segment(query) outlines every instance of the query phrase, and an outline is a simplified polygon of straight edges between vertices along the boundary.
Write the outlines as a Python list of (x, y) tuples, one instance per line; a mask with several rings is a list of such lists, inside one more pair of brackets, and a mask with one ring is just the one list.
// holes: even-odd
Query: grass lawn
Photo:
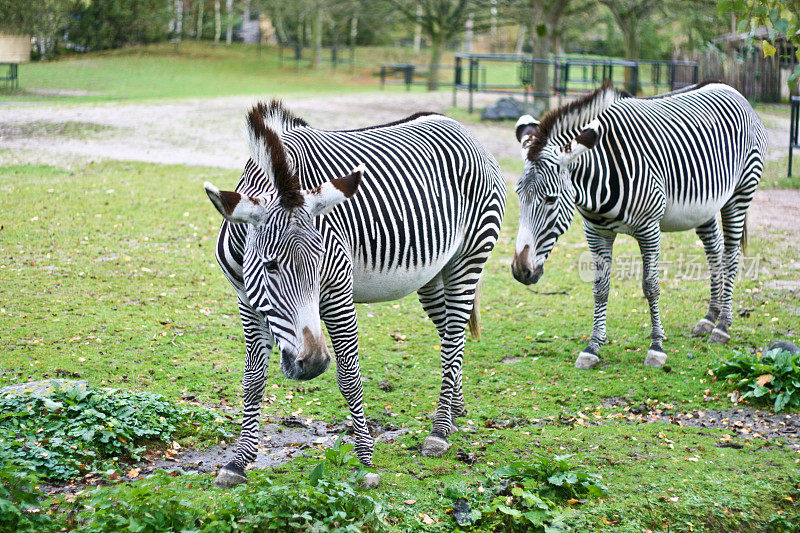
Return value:
[[(705, 312), (707, 282), (684, 279), (679, 270), (694, 261), (705, 263), (695, 233), (669, 234), (664, 239), (661, 307), (670, 372), (641, 365), (648, 348), (649, 317), (638, 277), (619, 271), (613, 274), (608, 323), (610, 343), (602, 350), (604, 361), (595, 371), (577, 371), (572, 364), (592, 328), (591, 284), (579, 279), (588, 253), (578, 220), (556, 246), (540, 283), (528, 289), (512, 280), (509, 267), (517, 221), (517, 199), (511, 191), (502, 234), (486, 269), (481, 298), (483, 338), (467, 342), (463, 381), (468, 415), (461, 423), (470, 430), (452, 435), (453, 449), (442, 459), (421, 458), (418, 447), (427, 434), (440, 383), (439, 339), (414, 296), (395, 302), (358, 306), (367, 417), (410, 428), (397, 442), (376, 446), (375, 462), (382, 475), (381, 486), (370, 494), (399, 515), (398, 530), (453, 529), (445, 486), (473, 487), (481, 476), (512, 461), (543, 455), (575, 454), (571, 461), (587, 471), (602, 474), (609, 495), (574, 506), (569, 522), (579, 530), (761, 531), (800, 516), (795, 505), (799, 455), (775, 441), (737, 439), (742, 448), (726, 447), (731, 431), (685, 427), (631, 416), (631, 405), (670, 414), (732, 407), (724, 385), (713, 381), (707, 373), (708, 364), (728, 357), (733, 351), (759, 348), (776, 338), (795, 338), (800, 325), (790, 293), (769, 292), (765, 280), (797, 278), (797, 271), (788, 270), (777, 239), (751, 233), (749, 256), (758, 259), (756, 275), (737, 283), (731, 346), (717, 346), (689, 336), (690, 329)], [(239, 173), (217, 169), (137, 163), (94, 163), (68, 170), (46, 166), (0, 167), (5, 205), (0, 236), (0, 323), (4, 348), (0, 353), (0, 384), (55, 377), (60, 371), (77, 372), (92, 385), (158, 392), (174, 400), (195, 393), (201, 401), (239, 406), (244, 344), (234, 295), (215, 263), (213, 246), (220, 218), (201, 189), (203, 180), (233, 188)], [(348, 414), (331, 370), (308, 384), (287, 381), (272, 364), (263, 415), (274, 420), (294, 413), (317, 420), (340, 421)], [(210, 487), (211, 475), (188, 475), (158, 481), (163, 490), (174, 490), (198, 509), (217, 505), (229, 497)], [(304, 480), (321, 452), (309, 449), (304, 457), (270, 471), (252, 472), (250, 487)], [(632, 238), (620, 237), (614, 250), (618, 264), (637, 270), (638, 250)], [(48, 503), (59, 521), (86, 502), (57, 496)], [(457, 459), (458, 449), (477, 454), (472, 466)], [(122, 490), (148, 491), (153, 481), (139, 481)], [(395, 386), (391, 392), (377, 387), (383, 379)], [(424, 527), (422, 512), (436, 523)], [(408, 336), (405, 341), (394, 340), (393, 332)]]

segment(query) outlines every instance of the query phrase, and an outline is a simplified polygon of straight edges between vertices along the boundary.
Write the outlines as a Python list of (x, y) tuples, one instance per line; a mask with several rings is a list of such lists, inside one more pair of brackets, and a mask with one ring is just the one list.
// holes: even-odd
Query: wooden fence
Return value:
[(764, 58), (760, 50), (755, 50), (745, 53), (734, 51), (726, 54), (715, 50), (707, 50), (682, 59), (690, 59), (698, 62), (700, 66), (700, 79), (716, 79), (722, 81), (734, 87), (749, 100), (757, 102), (772, 103), (780, 102), (781, 92), (781, 75), (779, 62), (774, 57)]

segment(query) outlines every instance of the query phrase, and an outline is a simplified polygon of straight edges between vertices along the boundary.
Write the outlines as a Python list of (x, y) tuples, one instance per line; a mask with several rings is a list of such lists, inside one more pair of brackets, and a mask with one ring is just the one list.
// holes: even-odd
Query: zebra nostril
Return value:
[(302, 359), (298, 358), (295, 362), (298, 370), (301, 374), (302, 373), (304, 369), (304, 365), (305, 361)]

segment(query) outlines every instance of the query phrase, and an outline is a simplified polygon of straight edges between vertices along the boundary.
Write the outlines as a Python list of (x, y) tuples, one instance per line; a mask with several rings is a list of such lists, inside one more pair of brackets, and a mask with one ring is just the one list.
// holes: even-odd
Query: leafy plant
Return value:
[(338, 467), (355, 468), (357, 469), (354, 476), (350, 481), (357, 482), (363, 477), (366, 472), (358, 458), (353, 454), (354, 446), (351, 444), (343, 444), (343, 437), (341, 434), (333, 446), (325, 450), (324, 456), (324, 460), (316, 465), (311, 471), (309, 475), (309, 482), (312, 486), (316, 486), (320, 479), (324, 477), (326, 473), (325, 469), (327, 465)]
[(50, 396), (7, 396), (0, 399), (0, 458), (19, 464), (27, 462), (40, 477), (55, 480), (65, 480), (90, 472), (99, 472), (113, 469), (119, 460), (139, 460), (145, 443), (155, 441), (168, 442), (193, 430), (209, 426), (219, 437), (231, 437), (214, 413), (203, 409), (188, 409), (177, 405), (156, 394), (124, 391), (71, 388), (58, 389)]
[(30, 464), (15, 464), (7, 461), (0, 464), (0, 531), (38, 531), (50, 523), (50, 518), (39, 510), (39, 498), (44, 496), (37, 488), (38, 477)]
[(447, 487), (445, 497), (454, 500), (453, 517), (460, 526), (479, 526), (481, 530), (532, 531), (553, 532), (568, 530), (565, 519), (571, 512), (558, 506), (561, 501), (572, 504), (580, 502), (576, 498), (582, 496), (598, 497), (605, 494), (606, 488), (601, 484), (599, 475), (575, 470), (566, 461), (571, 455), (562, 455), (554, 458), (538, 457), (532, 462), (517, 462), (494, 471), (476, 493), (467, 493), (459, 488)]
[(754, 355), (743, 353), (737, 353), (730, 360), (712, 365), (711, 370), (717, 378), (731, 382), (736, 390), (743, 391), (742, 399), (752, 398), (757, 400), (772, 401), (774, 412), (779, 412), (787, 407), (797, 407), (800, 403), (800, 354), (792, 354), (785, 350), (775, 349), (769, 351), (762, 355), (758, 353)]
[(275, 485), (268, 479), (253, 488), (243, 485), (221, 494), (210, 508), (190, 499), (186, 488), (172, 485), (169, 473), (159, 471), (143, 482), (96, 488), (79, 504), (81, 509), (75, 520), (79, 530), (91, 533), (112, 532), (131, 532), (144, 533), (168, 531), (177, 531), (198, 533), (241, 532), (247, 533), (289, 531), (340, 532), (380, 532), (388, 529), (383, 507), (371, 497), (357, 492), (351, 484), (322, 479), (314, 487), (305, 484), (293, 485)]

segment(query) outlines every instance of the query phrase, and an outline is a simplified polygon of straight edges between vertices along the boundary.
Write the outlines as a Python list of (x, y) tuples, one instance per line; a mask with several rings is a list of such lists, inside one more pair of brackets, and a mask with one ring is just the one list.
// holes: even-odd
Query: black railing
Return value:
[[(303, 46), (296, 43), (284, 43), (279, 45), (279, 61), (282, 66), (286, 60), (294, 63), (297, 68), (303, 63), (310, 65), (313, 63), (313, 48)], [(324, 52), (320, 60), (324, 63), (330, 63), (333, 69), (342, 64), (354, 66), (355, 48), (350, 46), (331, 46), (321, 48)]]
[[(469, 94), (468, 111), (473, 112), (473, 94), (478, 92), (522, 95), (526, 98), (541, 96), (565, 96), (589, 92), (606, 80), (615, 80), (633, 95), (641, 94), (643, 88), (674, 90), (698, 82), (699, 68), (697, 62), (683, 61), (667, 61), (604, 59), (557, 57), (550, 59), (540, 59), (521, 54), (462, 54), (455, 55), (453, 106), (457, 105), (457, 92), (465, 89)], [(496, 80), (487, 75), (487, 63), (516, 64), (517, 78), (499, 76)], [(547, 83), (536, 84), (536, 76), (547, 76)]]
[(18, 63), (12, 63), (0, 63), (0, 67), (5, 66), (7, 67), (7, 71), (4, 76), (0, 76), (0, 81), (4, 82), (5, 87), (14, 90), (18, 89)]
[(790, 101), (790, 122), (789, 145), (788, 178), (792, 176), (792, 153), (795, 148), (800, 149), (800, 134), (799, 130), (800, 122), (800, 96), (791, 96)]

